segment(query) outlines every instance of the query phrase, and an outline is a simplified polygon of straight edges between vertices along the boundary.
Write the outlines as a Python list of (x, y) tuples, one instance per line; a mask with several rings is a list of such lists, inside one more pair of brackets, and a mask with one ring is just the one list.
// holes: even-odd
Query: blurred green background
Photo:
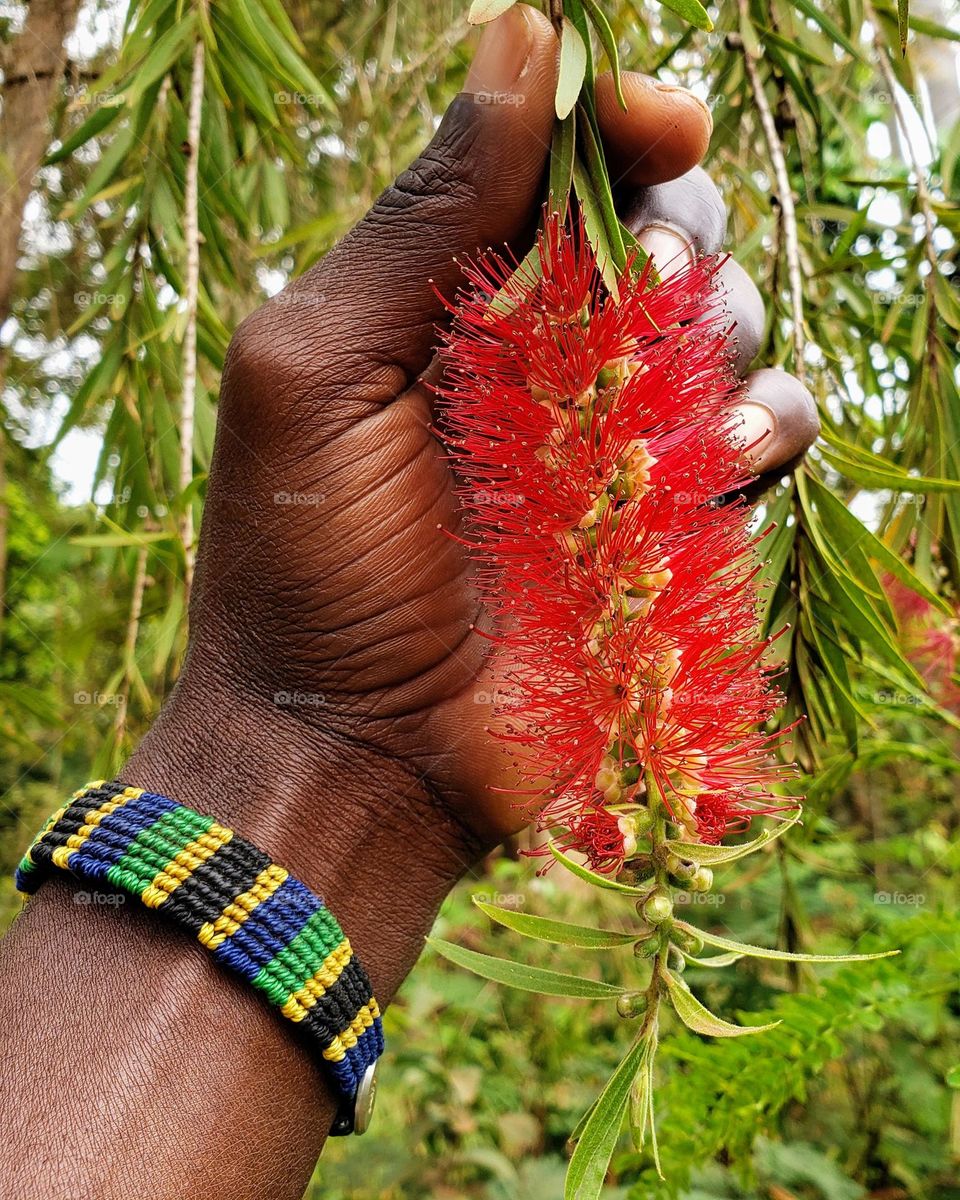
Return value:
[[(624, 64), (694, 88), (710, 105), (716, 126), (708, 165), (730, 205), (730, 249), (761, 284), (770, 306), (761, 362), (803, 372), (821, 407), (825, 435), (796, 481), (781, 484), (757, 517), (778, 527), (766, 543), (766, 626), (783, 626), (785, 719), (809, 715), (792, 740), (809, 800), (804, 824), (741, 870), (729, 866), (691, 920), (760, 944), (833, 950), (902, 947), (900, 957), (855, 967), (792, 970), (753, 960), (691, 981), (715, 1010), (770, 1013), (784, 1024), (761, 1038), (717, 1043), (671, 1028), (661, 1055), (658, 1095), (665, 1184), (624, 1140), (609, 1181), (612, 1197), (771, 1200), (945, 1200), (960, 1196), (960, 1073), (957, 600), (960, 583), (960, 398), (957, 391), (958, 51), (957, 5), (931, 0), (910, 7), (906, 55), (894, 7), (857, 0), (726, 0), (710, 8), (717, 30), (700, 33), (658, 3), (604, 2)], [(464, 0), (34, 2), (0, 4), (3, 80), (0, 120), (0, 373), (0, 923), (19, 909), (10, 874), (33, 830), (65, 792), (114, 769), (148, 726), (173, 683), (184, 645), (186, 599), (212, 441), (219, 373), (230, 332), (240, 319), (325, 252), (429, 137), (473, 52)], [(330, 1200), (560, 1198), (568, 1135), (619, 1059), (630, 1033), (610, 1008), (506, 992), (426, 955), (387, 1016), (389, 1051), (376, 1123), (362, 1142), (332, 1144), (307, 1195)], [(457, 889), (438, 922), (441, 936), (504, 955), (520, 952), (512, 934), (490, 927), (470, 903), (474, 894), (584, 923), (620, 924), (621, 908), (553, 871), (541, 879), (514, 846)], [(630, 950), (609, 952), (603, 977), (630, 982)], [(784, 208), (772, 162), (783, 154), (797, 211)], [(523, 948), (534, 962), (572, 967), (549, 947)], [(773, 142), (758, 118), (761, 105), (773, 116)]]

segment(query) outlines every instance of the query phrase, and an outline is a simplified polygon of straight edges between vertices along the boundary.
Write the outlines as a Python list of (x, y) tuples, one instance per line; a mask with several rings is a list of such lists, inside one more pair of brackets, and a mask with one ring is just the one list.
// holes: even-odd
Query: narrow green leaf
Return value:
[(820, 27), (832, 40), (838, 44), (856, 59), (862, 59), (862, 54), (856, 45), (847, 37), (836, 23), (812, 0), (794, 0), (797, 7)]
[(750, 957), (793, 962), (840, 963), (863, 961), (885, 958), (899, 954), (899, 950), (865, 954), (829, 955), (787, 952), (749, 945), (705, 931), (685, 922), (676, 920), (677, 927), (710, 945), (746, 957)]
[(132, 75), (130, 85), (124, 89), (124, 98), (129, 109), (135, 106), (150, 86), (168, 73), (173, 65), (185, 50), (195, 34), (196, 19), (195, 13), (191, 10), (161, 36), (152, 48), (147, 58)]
[(794, 815), (772, 828), (764, 829), (759, 836), (743, 844), (731, 846), (710, 845), (673, 840), (666, 840), (665, 847), (685, 860), (694, 862), (700, 865), (714, 866), (734, 861), (755, 852), (765, 845), (779, 837), (799, 821), (803, 811), (798, 807)]
[(586, 62), (584, 86), (581, 92), (581, 100), (592, 105), (595, 80), (595, 66), (590, 31), (591, 27), (582, 4), (579, 0), (563, 0), (563, 8), (566, 15), (580, 34), (586, 53)]
[(736, 1037), (768, 1031), (779, 1025), (779, 1021), (751, 1027), (738, 1025), (719, 1018), (708, 1009), (695, 997), (668, 971), (663, 972), (672, 1003), (678, 1015), (685, 1025), (693, 1031), (704, 1035), (716, 1037)]
[(645, 1148), (647, 1133), (649, 1132), (651, 1150), (658, 1178), (664, 1180), (658, 1145), (654, 1101), (655, 1082), (654, 1077), (655, 1058), (658, 1044), (657, 1026), (653, 1025), (648, 1031), (645, 1040), (645, 1050), (631, 1090), (629, 1119), (632, 1138), (635, 1148), (642, 1152)]
[(905, 56), (909, 31), (909, 0), (897, 0), (898, 29), (901, 54)]
[(431, 947), (448, 960), (486, 979), (515, 988), (540, 994), (571, 998), (610, 999), (623, 993), (623, 988), (603, 982), (551, 971), (480, 953), (441, 939), (429, 937), (425, 940)]
[(508, 315), (516, 306), (524, 295), (535, 286), (542, 277), (543, 267), (539, 243), (535, 242), (511, 276), (499, 290), (490, 302), (490, 310), (501, 315)]
[(115, 387), (124, 357), (124, 346), (121, 337), (115, 337), (102, 347), (99, 358), (78, 389), (62, 421), (51, 447), (56, 448), (69, 431), (84, 419), (88, 411), (92, 408)]
[(583, 38), (568, 17), (564, 16), (561, 35), (560, 63), (555, 98), (555, 110), (558, 119), (562, 121), (568, 116), (575, 106), (584, 82), (587, 63), (587, 53)]
[(475, 25), (486, 23), (495, 19), (513, 7), (517, 0), (473, 0), (468, 13), (468, 22)]
[(547, 846), (554, 858), (580, 879), (602, 889), (614, 891), (624, 894), (638, 896), (647, 894), (650, 889), (620, 883), (614, 879), (593, 872), (577, 863), (563, 852), (552, 839), (548, 839)]
[(326, 88), (285, 38), (274, 26), (265, 13), (255, 13), (250, 10), (246, 0), (233, 0), (234, 14), (240, 18), (239, 27), (245, 32), (247, 48), (252, 54), (256, 48), (260, 50), (260, 57), (268, 68), (273, 70), (303, 95), (308, 107), (323, 107), (331, 111), (336, 111)]
[(260, 0), (260, 4), (266, 15), (271, 19), (281, 35), (296, 54), (305, 57), (308, 53), (307, 49), (300, 38), (293, 23), (284, 8), (282, 0)]
[(614, 82), (616, 97), (622, 109), (626, 110), (627, 106), (623, 93), (618, 49), (615, 35), (609, 21), (595, 0), (580, 0), (596, 32), (610, 64)]
[(909, 27), (917, 32), (933, 38), (960, 42), (960, 30), (952, 29), (932, 20), (922, 17), (910, 15), (908, 19)]
[(828, 532), (837, 554), (843, 555), (845, 543), (860, 547), (867, 556), (873, 559), (908, 587), (942, 611), (950, 611), (945, 601), (914, 572), (912, 568), (871, 531), (827, 488), (810, 474), (804, 477), (824, 527)]
[(825, 434), (825, 438), (831, 445), (827, 448), (821, 448), (820, 453), (843, 475), (872, 488), (882, 488), (900, 493), (921, 494), (960, 491), (960, 481), (944, 478), (909, 474), (892, 462), (859, 447), (850, 446), (835, 435)]
[(132, 123), (128, 122), (118, 129), (104, 151), (96, 166), (88, 178), (83, 192), (77, 200), (69, 203), (64, 207), (63, 218), (71, 221), (82, 214), (96, 198), (101, 191), (114, 180), (114, 175), (122, 169), (124, 161), (135, 141), (136, 135)]
[(955, 331), (960, 331), (960, 306), (955, 293), (955, 285), (945, 276), (938, 271), (931, 276), (933, 294), (938, 313), (946, 324)]
[(783, 36), (771, 28), (763, 27), (761, 31), (764, 44), (768, 45), (772, 44), (778, 46), (785, 52), (818, 66), (830, 68), (835, 64), (830, 60)]
[(577, 197), (582, 207), (585, 229), (594, 251), (605, 284), (614, 300), (619, 300), (618, 273), (609, 241), (602, 211), (585, 169), (579, 159), (574, 162), (574, 181)]
[(576, 146), (576, 114), (572, 111), (566, 118), (555, 123), (552, 138), (550, 158), (548, 191), (551, 205), (564, 217), (567, 213), (573, 176)]
[(619, 1136), (633, 1081), (641, 1067), (647, 1047), (645, 1038), (638, 1038), (604, 1088), (585, 1125), (569, 1165), (565, 1183), (564, 1200), (596, 1200), (602, 1189), (609, 1164)]
[(343, 231), (345, 219), (343, 213), (332, 211), (296, 227), (274, 241), (263, 243), (254, 249), (254, 254), (258, 257), (267, 256), (308, 240), (316, 240), (325, 245), (334, 241)]
[(597, 133), (590, 118), (590, 110), (584, 105), (581, 111), (583, 118), (580, 123), (583, 165), (591, 194), (595, 200), (604, 227), (613, 265), (619, 273), (626, 265), (626, 250), (622, 235), (622, 226), (617, 213), (604, 155), (600, 146)]
[(698, 0), (660, 0), (662, 5), (678, 15), (695, 28), (709, 32), (714, 29), (714, 25), (706, 10)]
[(618, 947), (638, 941), (638, 933), (623, 932), (582, 926), (520, 912), (474, 899), (474, 904), (492, 920), (523, 935), (555, 944), (597, 949)]
[(88, 548), (106, 548), (149, 545), (158, 542), (172, 540), (176, 536), (171, 532), (131, 532), (121, 533), (97, 534), (76, 536), (69, 540), (72, 545)]
[(120, 115), (124, 107), (123, 98), (113, 103), (101, 102), (73, 133), (69, 136), (54, 150), (47, 155), (44, 161), (48, 165), (52, 165), (70, 157), (79, 147), (104, 130)]

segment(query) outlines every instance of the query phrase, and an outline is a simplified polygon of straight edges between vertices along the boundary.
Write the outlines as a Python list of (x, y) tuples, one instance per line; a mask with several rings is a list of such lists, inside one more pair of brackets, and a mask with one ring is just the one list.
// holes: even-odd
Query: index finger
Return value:
[(619, 105), (612, 75), (604, 72), (596, 80), (596, 100), (597, 116), (606, 149), (612, 183), (645, 186), (662, 183), (679, 177), (698, 164), (706, 153), (713, 126), (712, 116), (707, 105), (687, 89), (668, 84), (634, 72), (622, 72), (621, 77), (623, 95), (627, 106), (625, 110)]

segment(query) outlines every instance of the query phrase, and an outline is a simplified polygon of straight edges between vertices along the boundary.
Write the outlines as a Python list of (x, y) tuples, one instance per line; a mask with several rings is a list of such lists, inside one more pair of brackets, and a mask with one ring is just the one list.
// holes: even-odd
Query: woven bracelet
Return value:
[(17, 890), (30, 895), (56, 870), (67, 871), (79, 879), (133, 895), (190, 931), (218, 961), (258, 989), (319, 1050), (342, 1100), (331, 1134), (365, 1131), (375, 1095), (375, 1065), (384, 1047), (380, 1013), (367, 975), (336, 920), (322, 900), (260, 850), (214, 820), (164, 796), (116, 782), (89, 784), (49, 819), (24, 856), (16, 873)]

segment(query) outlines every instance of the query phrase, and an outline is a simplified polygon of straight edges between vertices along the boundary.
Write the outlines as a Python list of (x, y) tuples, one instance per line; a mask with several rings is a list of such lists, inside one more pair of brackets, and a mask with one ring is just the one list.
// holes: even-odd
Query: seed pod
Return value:
[(689, 879), (693, 876), (697, 869), (695, 864), (683, 860), (677, 855), (672, 853), (667, 856), (665, 864), (669, 872), (674, 878), (684, 881)]

